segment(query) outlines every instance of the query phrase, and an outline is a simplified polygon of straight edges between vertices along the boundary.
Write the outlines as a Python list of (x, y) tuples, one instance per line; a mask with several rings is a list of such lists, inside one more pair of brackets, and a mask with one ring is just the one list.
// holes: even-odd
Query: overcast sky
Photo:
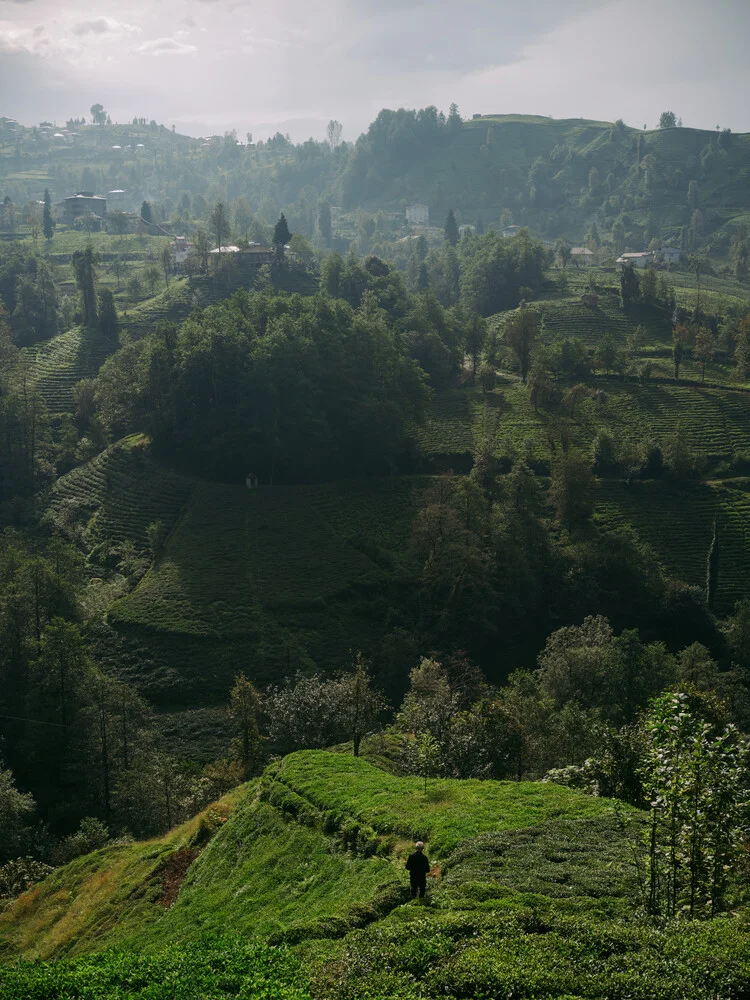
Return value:
[(248, 129), (259, 139), (280, 129), (296, 140), (323, 135), (330, 117), (343, 122), (345, 139), (355, 139), (382, 107), (435, 105), (446, 111), (454, 100), (465, 118), (474, 113), (526, 113), (611, 120), (621, 117), (630, 125), (654, 127), (662, 110), (671, 109), (690, 126), (750, 131), (748, 36), (750, 4), (747, 0), (517, 0), (221, 0), (96, 0), (78, 4), (57, 0), (0, 0), (0, 113), (28, 123), (86, 115), (92, 103), (102, 102), (115, 122), (141, 115), (194, 135), (236, 128), (242, 137)]

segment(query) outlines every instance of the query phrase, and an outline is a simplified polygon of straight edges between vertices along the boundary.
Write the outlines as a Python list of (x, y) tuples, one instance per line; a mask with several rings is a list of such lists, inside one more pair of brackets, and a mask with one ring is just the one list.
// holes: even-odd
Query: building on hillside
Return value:
[(595, 256), (591, 250), (585, 247), (572, 247), (570, 259), (575, 266), (589, 266), (593, 264)]
[(471, 224), (462, 224), (459, 228), (459, 236), (462, 238), (467, 235), (473, 235), (476, 231), (476, 227)]
[(504, 228), (500, 233), (501, 238), (511, 238), (518, 234), (522, 227), (518, 225), (509, 225)]
[(669, 265), (679, 263), (683, 253), (677, 248), (671, 247), (662, 247), (657, 253), (657, 257), (660, 261)]
[(252, 243), (245, 247), (241, 247), (234, 245), (227, 245), (216, 248), (210, 251), (210, 255), (232, 254), (240, 267), (257, 267), (273, 263), (275, 259), (274, 250), (255, 243)]
[(185, 263), (192, 249), (192, 244), (188, 243), (186, 236), (176, 236), (171, 245), (174, 266), (176, 270), (181, 270)]
[(630, 263), (636, 268), (644, 269), (654, 262), (654, 255), (652, 251), (647, 251), (643, 252), (632, 252), (624, 253), (616, 259), (616, 263), (623, 265)]
[(409, 225), (420, 226), (425, 226), (429, 224), (429, 211), (428, 206), (420, 203), (416, 203), (406, 207), (406, 220)]
[(119, 210), (123, 210), (127, 203), (127, 191), (120, 189), (115, 189), (108, 192), (106, 197), (110, 211)]
[(81, 218), (88, 212), (100, 221), (106, 215), (107, 207), (107, 201), (106, 197), (88, 192), (79, 192), (66, 198), (57, 206), (59, 213), (66, 224), (72, 225), (77, 219)]

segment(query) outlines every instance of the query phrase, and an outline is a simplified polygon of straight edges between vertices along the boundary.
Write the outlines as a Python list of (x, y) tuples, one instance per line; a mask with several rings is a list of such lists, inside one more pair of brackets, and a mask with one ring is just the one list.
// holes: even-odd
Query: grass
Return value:
[[(242, 786), (220, 806), (229, 816), (191, 866), (171, 908), (158, 904), (158, 864), (179, 846), (195, 843), (196, 820), (156, 841), (101, 851), (58, 870), (0, 915), (6, 960), (19, 954), (25, 960), (0, 967), (0, 993), (11, 1000), (53, 996), (155, 1000), (265, 996), (271, 1000), (414, 1000), (428, 998), (518, 997), (522, 1000), (627, 997), (636, 1000), (711, 1000), (746, 996), (750, 983), (745, 916), (698, 924), (678, 920), (660, 926), (638, 916), (639, 882), (633, 859), (642, 850), (642, 817), (637, 811), (551, 784), (466, 781), (430, 781), (426, 797), (418, 779), (397, 778), (353, 757), (319, 752), (294, 753), (269, 769), (260, 786)], [(416, 829), (424, 832), (433, 869), (427, 900), (404, 905), (406, 881), (402, 860)], [(57, 962), (28, 961), (38, 954), (66, 958)]]
[(287, 756), (271, 772), (272, 780), (291, 789), (317, 809), (350, 816), (370, 826), (378, 835), (399, 837), (408, 841), (424, 839), (434, 857), (446, 857), (463, 840), (493, 830), (509, 830), (532, 826), (550, 819), (575, 818), (584, 821), (605, 815), (613, 808), (608, 800), (582, 796), (565, 787), (550, 784), (470, 780), (430, 779), (426, 796), (421, 778), (403, 778), (384, 773), (365, 761), (351, 756), (304, 751)]
[[(165, 910), (159, 901), (163, 893), (159, 868), (171, 854), (191, 844), (199, 830), (203, 812), (162, 837), (120, 846), (107, 847), (79, 858), (56, 870), (45, 880), (11, 903), (0, 915), (0, 958), (7, 959), (21, 954), (27, 959), (78, 955), (110, 946), (161, 917)], [(228, 816), (242, 797), (253, 792), (236, 790), (210, 807), (221, 815)]]

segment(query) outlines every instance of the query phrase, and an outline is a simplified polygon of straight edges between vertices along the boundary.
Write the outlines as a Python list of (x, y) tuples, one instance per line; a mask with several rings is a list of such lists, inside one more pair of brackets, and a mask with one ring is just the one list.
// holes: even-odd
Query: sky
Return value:
[(267, 0), (92, 0), (79, 4), (58, 0), (0, 0), (0, 113), (30, 125), (45, 119), (61, 123), (70, 117), (90, 117), (89, 106), (101, 102), (116, 122), (143, 116), (195, 136), (236, 129), (242, 139), (249, 130), (257, 140), (281, 130), (297, 141), (323, 137), (329, 119), (342, 121), (344, 139), (355, 140), (382, 108), (436, 106), (446, 112), (453, 101), (463, 115), (517, 113), (625, 121), (630, 126), (654, 128), (662, 111), (671, 109), (689, 126), (750, 131), (750, 64), (746, 52), (750, 5), (748, 0), (518, 0)]

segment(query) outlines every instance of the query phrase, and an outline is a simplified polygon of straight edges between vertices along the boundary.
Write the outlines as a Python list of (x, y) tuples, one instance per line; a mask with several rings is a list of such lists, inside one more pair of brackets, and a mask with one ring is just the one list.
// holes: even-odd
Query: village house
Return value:
[(501, 238), (511, 238), (518, 234), (522, 227), (518, 225), (508, 225), (500, 233)]
[(409, 225), (418, 226), (425, 226), (429, 224), (429, 211), (428, 206), (420, 203), (416, 203), (406, 207), (406, 220)]
[(649, 250), (644, 252), (630, 252), (624, 253), (616, 259), (616, 263), (623, 265), (630, 263), (636, 268), (643, 269), (652, 264), (654, 260), (654, 254)]
[(184, 265), (192, 248), (192, 244), (188, 243), (186, 236), (176, 236), (171, 245), (174, 266), (176, 270), (180, 270)]
[(88, 212), (97, 219), (101, 220), (106, 215), (107, 209), (107, 201), (106, 197), (88, 192), (79, 192), (66, 198), (56, 206), (65, 224), (72, 225), (78, 219), (83, 217)]
[(671, 247), (663, 247), (658, 251), (657, 256), (660, 261), (669, 265), (679, 263), (683, 253), (677, 248)]
[(595, 256), (591, 250), (585, 247), (572, 247), (570, 259), (575, 266), (589, 266), (593, 264)]

